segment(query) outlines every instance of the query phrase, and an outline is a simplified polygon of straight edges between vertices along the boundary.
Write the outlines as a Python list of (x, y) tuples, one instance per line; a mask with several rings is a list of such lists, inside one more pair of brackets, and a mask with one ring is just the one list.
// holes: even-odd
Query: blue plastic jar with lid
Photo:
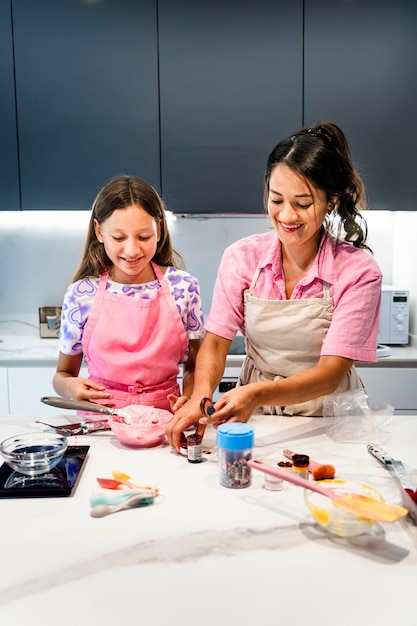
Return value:
[(246, 423), (234, 422), (221, 424), (217, 429), (217, 445), (219, 449), (219, 459), (220, 485), (230, 488), (244, 488), (251, 485), (251, 468), (246, 464), (252, 458), (252, 450), (254, 443), (254, 431), (252, 427)]

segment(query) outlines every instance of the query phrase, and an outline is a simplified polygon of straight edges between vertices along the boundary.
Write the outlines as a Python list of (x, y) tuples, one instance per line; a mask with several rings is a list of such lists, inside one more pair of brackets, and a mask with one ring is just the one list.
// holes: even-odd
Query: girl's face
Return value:
[(321, 227), (327, 214), (332, 210), (333, 206), (328, 200), (324, 191), (307, 184), (303, 178), (284, 164), (279, 164), (271, 171), (268, 199), (268, 212), (280, 239), (284, 247), (298, 247), (308, 245), (317, 246)]
[(160, 236), (160, 224), (142, 208), (136, 205), (125, 208), (114, 210), (110, 217), (100, 224), (95, 220), (95, 230), (97, 238), (104, 246), (106, 252), (113, 265), (110, 271), (111, 278), (116, 282), (127, 284), (138, 284), (153, 281), (154, 273), (150, 263), (155, 254)]

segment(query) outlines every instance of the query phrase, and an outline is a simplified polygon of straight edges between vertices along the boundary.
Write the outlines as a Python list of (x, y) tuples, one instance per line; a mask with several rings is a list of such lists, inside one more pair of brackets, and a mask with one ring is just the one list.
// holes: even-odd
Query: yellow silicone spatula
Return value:
[(316, 492), (332, 500), (333, 505), (341, 508), (349, 512), (360, 516), (365, 519), (383, 522), (393, 522), (407, 515), (408, 511), (402, 507), (385, 503), (375, 499), (375, 498), (361, 494), (346, 494), (342, 495), (338, 494), (330, 488), (321, 486), (318, 482), (307, 480), (290, 471), (274, 467), (261, 461), (254, 459), (248, 460), (248, 465), (253, 468), (309, 490)]
[(120, 481), (125, 484), (131, 488), (135, 488), (140, 487), (146, 489), (153, 489), (155, 488), (149, 485), (145, 485), (137, 481), (129, 475), (125, 473), (118, 470), (112, 470), (112, 474), (115, 479)]

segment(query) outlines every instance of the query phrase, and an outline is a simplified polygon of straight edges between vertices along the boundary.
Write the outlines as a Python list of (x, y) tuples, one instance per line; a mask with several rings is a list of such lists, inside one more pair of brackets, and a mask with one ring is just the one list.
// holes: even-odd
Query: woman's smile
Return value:
[(296, 246), (304, 245), (308, 242), (316, 242), (328, 209), (328, 204), (325, 192), (308, 183), (302, 176), (290, 169), (287, 165), (280, 163), (272, 171), (269, 186), (268, 211), (283, 245)]
[(302, 227), (302, 224), (297, 224), (293, 225), (287, 224), (278, 219), (278, 223), (282, 229), (287, 231), (290, 232), (297, 230)]

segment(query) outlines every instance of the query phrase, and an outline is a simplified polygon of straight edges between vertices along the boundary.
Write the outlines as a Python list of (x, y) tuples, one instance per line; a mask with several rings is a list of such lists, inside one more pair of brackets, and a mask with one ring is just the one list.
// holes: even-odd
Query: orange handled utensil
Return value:
[(349, 512), (360, 516), (365, 519), (384, 522), (393, 522), (407, 515), (408, 511), (404, 508), (396, 505), (387, 504), (372, 497), (361, 494), (348, 494), (340, 495), (330, 488), (321, 486), (319, 483), (307, 480), (297, 475), (293, 472), (275, 467), (255, 459), (251, 459), (246, 463), (252, 468), (282, 479), (293, 484), (318, 493), (332, 500), (332, 504)]
[(114, 470), (112, 471), (113, 477), (111, 478), (100, 478), (102, 477), (95, 478), (100, 486), (106, 489), (123, 490), (136, 490), (140, 488), (147, 490), (155, 490), (157, 494), (158, 489), (148, 485), (144, 485), (135, 480), (130, 476), (120, 471)]

